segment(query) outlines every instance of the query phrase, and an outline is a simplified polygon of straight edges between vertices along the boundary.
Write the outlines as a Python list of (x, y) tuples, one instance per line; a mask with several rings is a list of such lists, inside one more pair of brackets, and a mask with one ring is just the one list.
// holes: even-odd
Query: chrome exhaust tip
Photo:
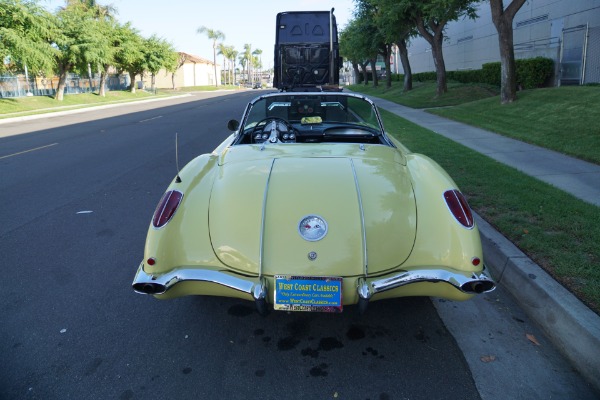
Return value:
[(494, 290), (496, 285), (493, 281), (489, 280), (473, 280), (462, 284), (460, 288), (463, 292), (468, 293), (480, 294)]
[(162, 294), (166, 291), (166, 287), (161, 284), (149, 282), (139, 282), (132, 285), (134, 291), (141, 294), (150, 294), (148, 295)]

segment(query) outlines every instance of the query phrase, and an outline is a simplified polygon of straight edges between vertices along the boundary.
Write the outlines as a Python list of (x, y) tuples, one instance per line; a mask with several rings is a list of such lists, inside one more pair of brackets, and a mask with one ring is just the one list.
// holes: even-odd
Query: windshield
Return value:
[(380, 118), (374, 103), (362, 96), (353, 94), (320, 92), (316, 93), (296, 93), (269, 94), (258, 98), (251, 102), (247, 108), (238, 131), (238, 136), (233, 144), (259, 144), (264, 145), (310, 143), (347, 143), (392, 145), (384, 133)]
[(244, 122), (243, 131), (254, 128), (256, 124), (269, 118), (275, 118), (282, 119), (294, 125), (299, 129), (311, 125), (324, 125), (331, 126), (340, 125), (345, 126), (354, 125), (371, 130), (375, 133), (379, 133), (382, 129), (375, 109), (370, 102), (361, 97), (343, 95), (319, 94), (288, 94), (264, 97), (256, 101), (252, 106)]

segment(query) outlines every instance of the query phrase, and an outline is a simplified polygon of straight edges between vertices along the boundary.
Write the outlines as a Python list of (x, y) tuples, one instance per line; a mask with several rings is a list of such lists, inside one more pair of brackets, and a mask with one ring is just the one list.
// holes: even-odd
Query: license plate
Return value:
[(342, 312), (342, 277), (313, 277), (281, 275), (275, 275), (274, 310), (295, 311), (330, 312)]

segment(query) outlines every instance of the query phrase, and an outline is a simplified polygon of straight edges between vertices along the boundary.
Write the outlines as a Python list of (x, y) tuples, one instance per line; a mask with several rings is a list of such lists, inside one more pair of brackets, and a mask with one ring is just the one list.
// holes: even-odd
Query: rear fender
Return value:
[(160, 274), (182, 265), (222, 266), (214, 254), (210, 242), (208, 226), (208, 206), (218, 158), (214, 155), (204, 154), (191, 161), (180, 173), (181, 183), (174, 179), (166, 190), (176, 190), (183, 193), (183, 198), (177, 210), (170, 221), (164, 227), (156, 228), (150, 224), (145, 245), (144, 261), (154, 257), (155, 265), (150, 265), (145, 261), (144, 272), (151, 274)]
[[(433, 267), (438, 266), (448, 267), (463, 271), (481, 271), (484, 263), (474, 266), (472, 261), (476, 257), (483, 260), (479, 231), (476, 225), (471, 228), (465, 228), (454, 218), (444, 200), (443, 193), (450, 189), (456, 189), (457, 185), (441, 167), (431, 159), (423, 155), (410, 153), (407, 157), (407, 164), (413, 184), (417, 207), (417, 233), (413, 250), (410, 256), (403, 265), (404, 267), (429, 265)], [(440, 246), (445, 243), (449, 245)]]

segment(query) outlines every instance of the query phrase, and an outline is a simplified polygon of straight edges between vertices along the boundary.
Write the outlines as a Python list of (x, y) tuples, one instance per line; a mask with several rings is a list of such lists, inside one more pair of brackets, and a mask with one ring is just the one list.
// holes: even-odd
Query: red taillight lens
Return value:
[(455, 189), (444, 192), (444, 198), (448, 207), (452, 214), (458, 222), (462, 225), (467, 228), (471, 228), (474, 226), (474, 222), (471, 210), (466, 200), (460, 191)]
[(154, 227), (158, 228), (162, 227), (168, 223), (175, 213), (180, 204), (183, 197), (183, 193), (174, 190), (172, 191), (167, 191), (162, 197), (154, 213), (152, 223)]

